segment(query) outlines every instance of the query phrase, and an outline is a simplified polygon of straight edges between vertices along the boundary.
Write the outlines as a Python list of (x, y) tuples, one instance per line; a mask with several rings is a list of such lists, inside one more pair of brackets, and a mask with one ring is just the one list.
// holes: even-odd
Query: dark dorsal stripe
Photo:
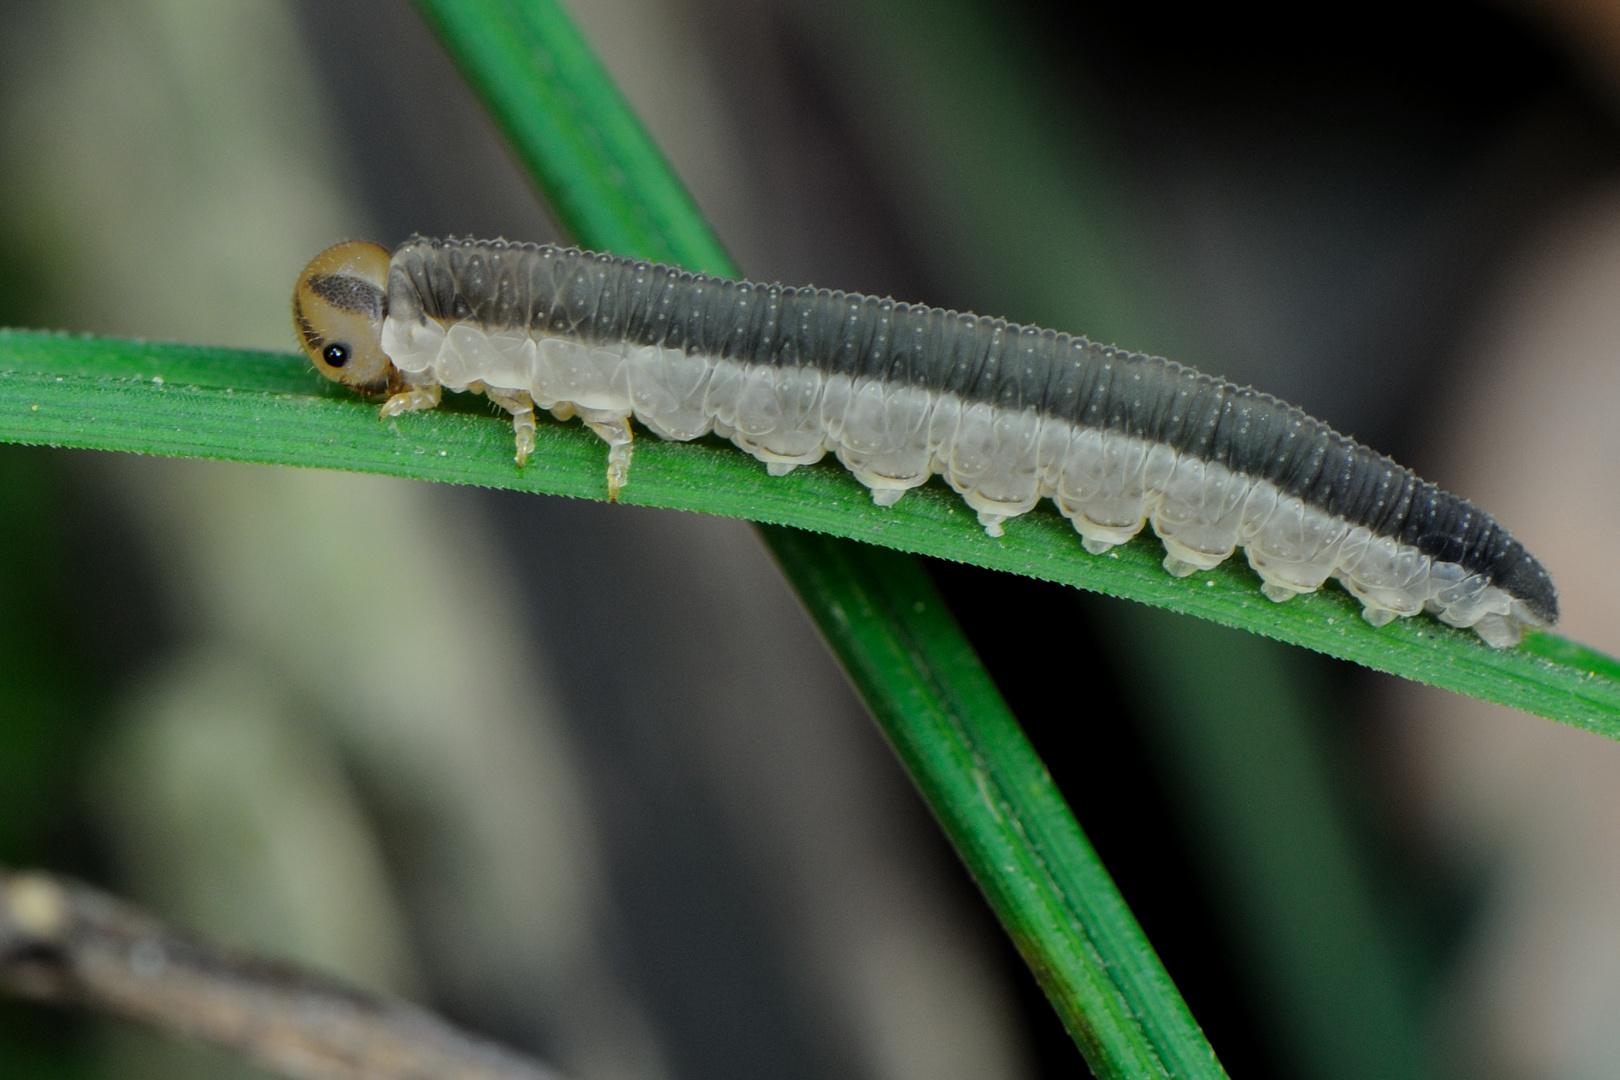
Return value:
[(593, 342), (672, 347), (747, 364), (808, 365), (828, 373), (882, 379), (1016, 410), (1031, 409), (1075, 423), (1133, 435), (1268, 481), (1312, 506), (1486, 576), (1550, 622), (1556, 619), (1556, 597), (1547, 572), (1508, 532), (1466, 501), (1421, 480), (1406, 469), (1288, 404), (1165, 359), (1125, 351), (1061, 333), (973, 315), (846, 292), (719, 279), (662, 265), (546, 245), (413, 237), (395, 252), (389, 286), (388, 309), (396, 317), (475, 321), (487, 329), (524, 329)]

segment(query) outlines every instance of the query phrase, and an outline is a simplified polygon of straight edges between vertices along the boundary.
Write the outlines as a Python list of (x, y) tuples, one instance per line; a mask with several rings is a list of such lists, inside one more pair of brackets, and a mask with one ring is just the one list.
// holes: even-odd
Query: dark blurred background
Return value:
[[(693, 516), (325, 473), (0, 447), (0, 860), (83, 874), (203, 931), (411, 997), (591, 1080), (1054, 1078), (1086, 1069), (746, 525)], [(1378, 3), (1321, 10), (968, 0), (572, 0), (569, 6), (747, 273), (984, 311), (1151, 350), (1278, 394), (1483, 503), (1549, 560), (1577, 637), (1620, 651), (1620, 587), (1609, 561), (1617, 504), (1620, 308), (1620, 16), (1601, 4)], [(1429, 693), (1249, 636), (1028, 580), (934, 563), (930, 567), (1234, 1077), (1606, 1077), (1620, 1071), (1620, 747), (1568, 729)], [(407, 0), (0, 0), (0, 323), (291, 349), (287, 290), (310, 254), (349, 235), (395, 242), (412, 232), (556, 240), (556, 227)], [(0, 1007), (0, 1077), (237, 1077), (251, 1068), (98, 1020)]]

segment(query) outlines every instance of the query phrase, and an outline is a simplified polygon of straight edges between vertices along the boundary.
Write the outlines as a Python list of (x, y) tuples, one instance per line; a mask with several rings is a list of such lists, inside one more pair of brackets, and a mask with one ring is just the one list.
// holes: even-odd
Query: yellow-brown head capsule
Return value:
[(293, 317), (301, 343), (318, 370), (328, 378), (367, 394), (386, 392), (397, 378), (394, 366), (380, 345), (385, 315), (390, 258), (389, 251), (372, 242), (350, 241), (330, 247), (312, 259), (299, 276), (293, 296)]

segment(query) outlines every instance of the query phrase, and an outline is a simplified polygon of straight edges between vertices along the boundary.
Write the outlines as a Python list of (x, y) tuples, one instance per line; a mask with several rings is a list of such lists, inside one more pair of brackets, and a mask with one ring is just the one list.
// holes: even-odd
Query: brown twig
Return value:
[(219, 949), (180, 935), (134, 906), (83, 885), (42, 873), (0, 871), (0, 990), (39, 1001), (78, 1004), (242, 1053), (286, 1074), (308, 1080), (562, 1080), (552, 1069), (462, 1032), (422, 1009), (361, 994), (299, 969)]

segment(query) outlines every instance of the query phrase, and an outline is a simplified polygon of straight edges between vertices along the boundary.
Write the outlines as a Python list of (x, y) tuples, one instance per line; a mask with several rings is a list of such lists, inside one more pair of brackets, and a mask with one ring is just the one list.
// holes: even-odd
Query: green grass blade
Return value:
[(739, 276), (728, 255), (565, 11), (552, 0), (426, 0), (417, 4), (504, 131), (565, 228), (583, 245), (594, 249), (670, 263), (723, 276)]
[[(1374, 629), (1359, 616), (1359, 604), (1334, 586), (1278, 606), (1260, 596), (1257, 579), (1239, 559), (1181, 580), (1164, 573), (1158, 543), (1145, 537), (1096, 558), (1084, 552), (1068, 523), (1047, 507), (1010, 522), (1004, 539), (988, 538), (961, 500), (937, 483), (910, 493), (891, 509), (875, 508), (867, 491), (836, 464), (826, 463), (773, 479), (758, 462), (715, 440), (682, 445), (642, 439), (624, 501), (780, 524), (1058, 582), (1205, 618), (1401, 676), (1620, 738), (1620, 662), (1549, 633), (1531, 634), (1517, 650), (1490, 650), (1474, 636), (1421, 616)], [(324, 381), (297, 355), (0, 330), (0, 438), (5, 441), (333, 468), (599, 499), (606, 497), (604, 452), (600, 441), (574, 424), (540, 423), (538, 453), (523, 471), (512, 464), (510, 425), (478, 398), (453, 399), (445, 409), (379, 422), (375, 407)]]
[[(913, 562), (840, 541), (801, 539), (786, 530), (766, 530), (764, 537), (895, 746), (933, 810), (1035, 972), (1095, 1073), (1102, 1077), (1224, 1076), (1224, 1072), (1139, 927), (932, 585)], [(583, 245), (727, 276), (740, 276), (683, 187), (555, 0), (421, 0), (420, 4), (548, 194), (565, 228)], [(876, 582), (907, 581), (908, 602), (852, 606), (851, 600), (877, 598)], [(870, 502), (837, 475), (844, 498), (804, 503), (871, 511)], [(992, 781), (1006, 793), (987, 813), (977, 798)], [(1037, 835), (1066, 838), (1045, 852), (1029, 841)], [(800, 483), (828, 479), (824, 470), (800, 470)], [(1046, 783), (1039, 798), (1025, 781), (1037, 774)], [(980, 757), (983, 746), (1003, 749), (1006, 758)], [(976, 693), (958, 700), (951, 690), (970, 684)], [(1034, 870), (1020, 876), (1011, 868), (1028, 863)]]
[(764, 531), (780, 562), (902, 760), (962, 853), (1038, 979), (1062, 1014), (1099, 1076), (1218, 1077), (1224, 1072), (1039, 758), (916, 560), (802, 531), (768, 527)]

